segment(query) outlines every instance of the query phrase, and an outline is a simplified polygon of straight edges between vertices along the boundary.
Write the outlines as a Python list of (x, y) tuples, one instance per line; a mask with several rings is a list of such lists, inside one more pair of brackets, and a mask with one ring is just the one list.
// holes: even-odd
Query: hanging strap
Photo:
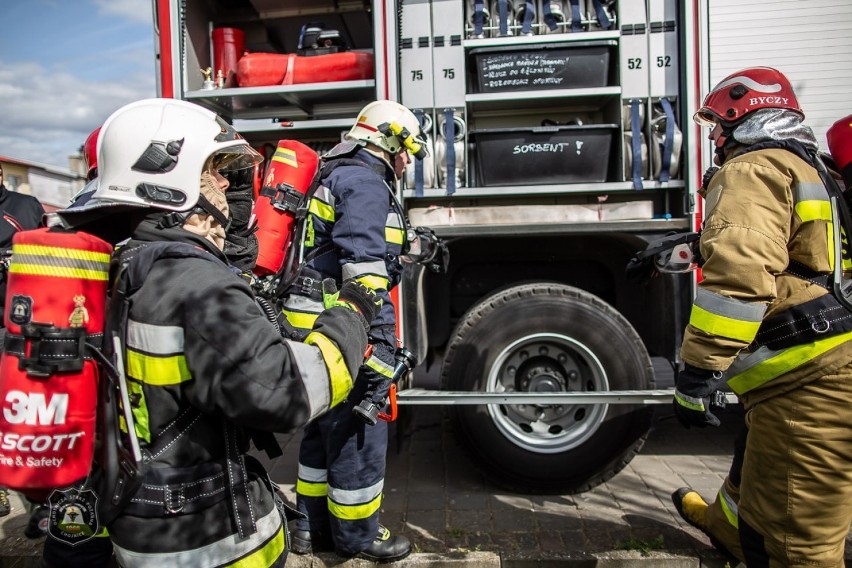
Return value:
[(474, 12), (473, 16), (474, 30), (474, 35), (478, 37), (479, 36), (483, 35), (483, 29), (485, 20), (484, 7), (484, 0), (474, 0)]
[(675, 116), (670, 102), (666, 97), (659, 99), (666, 116), (666, 121), (665, 136), (662, 150), (661, 167), (659, 178), (659, 182), (668, 182), (670, 179), (670, 171), (672, 159), (675, 121)]
[(579, 5), (579, 0), (570, 0), (571, 8), (571, 17), (572, 27), (571, 25), (572, 32), (582, 32), (582, 18)]
[(592, 2), (596, 15), (598, 22), (600, 26), (603, 30), (609, 30), (612, 24), (604, 8), (599, 0), (592, 0)]
[(643, 190), (642, 175), (641, 129), (640, 104), (641, 100), (633, 99), (631, 102), (631, 123), (632, 145), (632, 178), (634, 190)]
[(226, 458), (225, 457), (227, 478), (226, 487), (232, 510), (240, 538), (245, 538), (257, 532), (256, 522), (251, 505), (251, 497), (248, 485), (248, 476), (245, 463), (245, 457), (239, 449), (237, 439), (237, 427), (226, 420), (224, 426)]
[[(419, 159), (414, 159), (415, 196), (419, 197), (423, 197), (424, 193), (424, 179), (423, 160)], [(424, 114), (422, 110), (419, 109), (414, 111), (414, 112), (422, 131), (424, 124)]]
[(508, 20), (509, 16), (508, 11), (508, 0), (498, 0), (498, 11), (499, 33), (502, 37), (508, 35)]
[(544, 0), (542, 10), (543, 8), (543, 13), (542, 17), (544, 22), (548, 27), (552, 31), (557, 31), (558, 25), (556, 19), (552, 12), (551, 7), (551, 0)]
[(446, 157), (447, 179), (447, 194), (452, 195), (456, 189), (456, 177), (455, 173), (456, 161), (454, 142), (455, 135), (454, 108), (446, 108), (444, 111), (445, 120), (444, 125), (444, 135), (446, 143)]
[(522, 23), (521, 34), (532, 34), (532, 23), (536, 15), (534, 3), (530, 0), (526, 0), (525, 4), (525, 8), (524, 19)]

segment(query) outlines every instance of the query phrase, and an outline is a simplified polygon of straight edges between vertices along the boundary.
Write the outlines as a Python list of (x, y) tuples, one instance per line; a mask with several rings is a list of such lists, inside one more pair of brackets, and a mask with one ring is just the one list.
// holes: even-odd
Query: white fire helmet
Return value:
[(91, 203), (110, 203), (177, 211), (188, 211), (195, 207), (199, 199), (201, 174), (211, 164), (217, 169), (239, 169), (252, 167), (263, 159), (228, 123), (214, 113), (195, 104), (175, 99), (156, 98), (138, 101), (120, 108), (109, 117), (101, 129), (97, 150), (99, 170), (97, 189), (93, 193)]
[(418, 119), (409, 109), (398, 103), (387, 100), (379, 100), (369, 104), (360, 111), (356, 122), (345, 137), (351, 140), (371, 143), (394, 156), (405, 148), (414, 158), (423, 159), (428, 153)]

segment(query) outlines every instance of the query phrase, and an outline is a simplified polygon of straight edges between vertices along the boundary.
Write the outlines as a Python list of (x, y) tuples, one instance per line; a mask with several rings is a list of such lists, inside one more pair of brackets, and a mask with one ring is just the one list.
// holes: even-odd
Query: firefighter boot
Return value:
[(301, 555), (323, 552), (329, 552), (334, 550), (334, 544), (330, 534), (319, 531), (313, 531), (296, 529), (291, 531), (290, 536), (290, 550), (295, 553)]
[[(383, 563), (394, 562), (403, 559), (409, 555), (411, 551), (411, 543), (407, 537), (399, 535), (391, 535), (391, 531), (379, 524), (377, 538), (372, 542), (368, 548), (354, 555), (356, 557), (365, 559), (374, 562)], [(337, 551), (338, 555), (346, 557), (352, 557), (353, 555)]]
[(706, 522), (706, 515), (709, 505), (700, 495), (700, 494), (689, 487), (682, 487), (675, 491), (671, 496), (674, 505), (681, 517), (691, 525), (704, 533), (716, 549), (730, 558), (735, 558), (728, 550), (708, 529)]

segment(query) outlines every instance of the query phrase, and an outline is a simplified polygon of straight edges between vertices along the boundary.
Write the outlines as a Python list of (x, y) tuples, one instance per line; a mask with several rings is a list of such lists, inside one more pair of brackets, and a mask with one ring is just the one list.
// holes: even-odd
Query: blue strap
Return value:
[(445, 115), (444, 134), (446, 145), (447, 188), (447, 194), (450, 195), (454, 193), (456, 189), (456, 179), (455, 172), (456, 160), (454, 144), (455, 131), (454, 112), (454, 108), (446, 108), (444, 111)]
[(607, 14), (600, 1), (601, 0), (592, 0), (592, 2), (596, 15), (598, 21), (600, 26), (604, 30), (609, 30), (612, 25), (610, 20)]
[(474, 29), (474, 34), (477, 36), (481, 36), (483, 33), (484, 22), (485, 18), (484, 11), (484, 0), (474, 0), (474, 13), (473, 17)]
[(508, 0), (498, 0), (498, 10), (499, 30), (499, 34), (503, 36), (508, 35)]
[[(414, 159), (415, 195), (418, 197), (423, 197), (424, 193), (424, 182), (423, 159)], [(414, 111), (414, 113), (422, 130), (424, 123), (424, 115), (423, 111), (418, 109)]]
[(571, 10), (572, 32), (578, 32), (582, 31), (582, 27), (581, 22), (582, 19), (579, 4), (579, 0), (570, 0)]
[(633, 189), (638, 190), (642, 190), (643, 186), (641, 174), (642, 170), (641, 142), (640, 101), (634, 98), (631, 102), (631, 122), (632, 144), (632, 173)]
[(558, 25), (555, 17), (552, 13), (550, 0), (544, 0), (543, 5), (543, 21), (548, 27), (551, 31), (557, 31)]
[(659, 182), (668, 182), (670, 178), (670, 169), (672, 157), (675, 120), (674, 113), (670, 101), (666, 98), (661, 98), (660, 102), (666, 115), (666, 124), (665, 137), (662, 151), (661, 170), (659, 178)]
[(525, 12), (521, 30), (522, 34), (528, 34), (532, 33), (532, 23), (535, 16), (535, 8), (534, 3), (530, 0), (526, 0), (525, 5)]

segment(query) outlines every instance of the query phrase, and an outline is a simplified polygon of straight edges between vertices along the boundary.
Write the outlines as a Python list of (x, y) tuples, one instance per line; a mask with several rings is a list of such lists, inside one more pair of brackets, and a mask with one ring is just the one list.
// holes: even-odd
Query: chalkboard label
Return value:
[(552, 49), (529, 51), (472, 52), (477, 62), (479, 88), (481, 92), (490, 92), (512, 90), (563, 89), (602, 87), (607, 85), (609, 58), (609, 50), (605, 45), (592, 47)]

